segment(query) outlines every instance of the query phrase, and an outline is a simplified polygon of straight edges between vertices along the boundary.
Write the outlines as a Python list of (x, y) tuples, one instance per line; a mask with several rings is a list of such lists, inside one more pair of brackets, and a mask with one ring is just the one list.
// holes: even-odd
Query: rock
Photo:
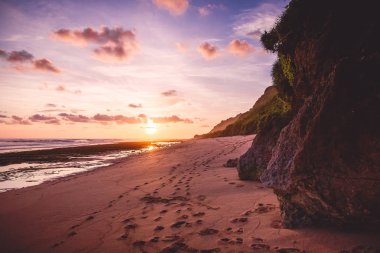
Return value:
[(258, 134), (256, 135), (251, 147), (248, 150), (248, 151), (239, 158), (238, 165), (237, 169), (240, 180), (259, 180), (260, 175), (266, 168), (268, 163), (271, 158), (272, 153), (272, 149), (275, 145), (280, 132), (284, 126), (289, 122), (289, 118), (287, 117), (276, 118), (274, 117), (267, 120), (265, 128)]
[[(374, 1), (363, 6), (348, 2), (342, 3), (327, 1), (315, 1), (299, 0), (289, 2), (288, 10), (279, 22), (276, 29), (278, 40), (276, 46), (283, 72), (288, 81), (292, 96), (291, 100), (292, 110), (291, 120), (271, 118), (256, 137), (250, 150), (239, 159), (238, 173), (241, 179), (260, 179), (265, 185), (273, 188), (279, 199), (285, 227), (294, 227), (315, 224), (327, 224), (369, 226), (379, 227), (380, 221), (380, 121), (380, 96), (378, 67), (380, 63), (376, 31), (380, 29)], [(355, 27), (356, 35), (352, 37), (350, 28)]]
[(225, 167), (234, 168), (232, 167), (237, 167), (238, 162), (238, 158), (234, 158), (236, 159), (231, 159), (227, 160), (226, 165), (225, 163)]

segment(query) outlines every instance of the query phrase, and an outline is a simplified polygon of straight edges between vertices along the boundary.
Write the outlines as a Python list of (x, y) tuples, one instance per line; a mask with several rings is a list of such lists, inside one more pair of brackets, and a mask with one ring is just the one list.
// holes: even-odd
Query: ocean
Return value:
[(154, 142), (135, 142), (118, 139), (0, 139), (0, 192), (37, 185), (47, 181), (74, 174), (110, 165), (122, 158), (143, 153), (170, 146), (179, 142), (176, 141)]

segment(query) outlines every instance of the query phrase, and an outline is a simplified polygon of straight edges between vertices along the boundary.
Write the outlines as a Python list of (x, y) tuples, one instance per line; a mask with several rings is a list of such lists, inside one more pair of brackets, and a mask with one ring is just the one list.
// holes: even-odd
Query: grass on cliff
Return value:
[(252, 108), (248, 111), (240, 115), (236, 121), (232, 124), (228, 125), (224, 130), (213, 132), (199, 136), (195, 136), (198, 138), (204, 138), (219, 137), (241, 135), (257, 134), (264, 128), (268, 120), (273, 117), (281, 117), (287, 114), (290, 110), (290, 105), (280, 96), (277, 87), (271, 86), (265, 91), (264, 95), (260, 97)]

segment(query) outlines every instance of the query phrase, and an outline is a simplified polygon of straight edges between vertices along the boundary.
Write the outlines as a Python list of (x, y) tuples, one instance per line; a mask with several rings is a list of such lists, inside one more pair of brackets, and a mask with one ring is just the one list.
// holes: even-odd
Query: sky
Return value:
[(204, 0), (57, 0), (0, 0), (0, 138), (87, 138), (150, 139), (175, 139), (190, 138), (197, 134), (205, 133), (222, 120), (248, 110), (271, 83), (270, 70), (276, 57), (262, 48), (259, 39), (261, 34), (272, 27), (287, 3), (281, 0), (226, 0), (222, 1)]

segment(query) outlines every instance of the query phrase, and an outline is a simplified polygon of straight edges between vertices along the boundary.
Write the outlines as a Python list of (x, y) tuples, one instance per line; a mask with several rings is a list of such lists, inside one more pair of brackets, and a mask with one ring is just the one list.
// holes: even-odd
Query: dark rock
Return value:
[[(344, 2), (344, 9), (341, 2), (299, 0), (290, 2), (287, 10), (275, 29), (278, 33), (279, 41), (275, 48), (282, 62), (282, 71), (286, 72), (291, 91), (292, 117), (288, 124), (284, 119), (273, 118), (256, 137), (250, 150), (240, 158), (238, 169), (240, 179), (260, 179), (265, 185), (273, 188), (278, 196), (283, 217), (283, 226), (292, 227), (314, 224), (370, 225), (379, 227), (380, 221), (380, 113), (380, 81), (378, 67), (380, 63), (379, 45), (376, 32), (380, 29), (374, 0), (362, 6), (351, 2)], [(351, 32), (353, 28), (358, 32), (353, 37)]]
[(237, 167), (238, 163), (238, 158), (234, 158), (236, 159), (231, 159), (227, 160), (226, 165), (225, 163), (225, 167), (231, 167), (229, 168)]
[(238, 167), (237, 167), (239, 178), (242, 180), (258, 180), (261, 174), (266, 168), (268, 163), (271, 158), (272, 154), (272, 150), (276, 143), (277, 143), (277, 139), (283, 127), (288, 123), (289, 119), (288, 117), (284, 117), (276, 118), (275, 117), (267, 119), (266, 125), (258, 135), (256, 135), (251, 146), (246, 153), (241, 156), (238, 162)]

